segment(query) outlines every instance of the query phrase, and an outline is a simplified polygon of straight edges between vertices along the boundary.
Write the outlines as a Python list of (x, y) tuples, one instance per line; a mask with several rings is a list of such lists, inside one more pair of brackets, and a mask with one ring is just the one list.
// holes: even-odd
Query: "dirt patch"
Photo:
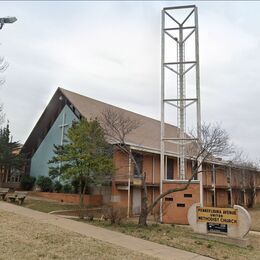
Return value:
[(71, 232), (65, 231), (62, 229), (49, 224), (39, 223), (37, 221), (0, 210), (0, 253), (1, 251), (0, 259), (31, 259), (29, 260), (38, 259), (116, 259), (147, 259), (147, 256), (119, 247)]

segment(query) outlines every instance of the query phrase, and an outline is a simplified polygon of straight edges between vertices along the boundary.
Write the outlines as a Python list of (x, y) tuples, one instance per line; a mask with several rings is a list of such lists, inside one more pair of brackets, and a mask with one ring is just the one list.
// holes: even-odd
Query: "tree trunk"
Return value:
[(140, 216), (139, 215), (139, 220), (138, 225), (141, 226), (147, 226), (147, 221), (148, 213), (147, 209), (146, 211), (144, 210), (142, 210)]
[(141, 213), (140, 213), (138, 225), (143, 226), (147, 226), (147, 221), (148, 213), (148, 198), (147, 194), (146, 177), (146, 173), (144, 173), (142, 178), (141, 195)]
[[(139, 223), (137, 223), (141, 226), (147, 226), (147, 218), (149, 214), (150, 213), (151, 213), (154, 208), (159, 202), (162, 199), (167, 195), (173, 193), (181, 191), (188, 189), (194, 175), (194, 173), (188, 181), (186, 185), (182, 188), (178, 188), (170, 189), (164, 192), (155, 198), (155, 200), (148, 206), (147, 186), (145, 181), (146, 177), (145, 172), (144, 175), (142, 185), (142, 193), (141, 198), (142, 196), (141, 205), (141, 213), (139, 217)], [(197, 171), (196, 171), (197, 173), (199, 172)]]
[(80, 178), (80, 208), (79, 217), (80, 219), (84, 219), (84, 196), (86, 191), (87, 183), (85, 179), (83, 190), (82, 187), (82, 183), (83, 185), (82, 178)]

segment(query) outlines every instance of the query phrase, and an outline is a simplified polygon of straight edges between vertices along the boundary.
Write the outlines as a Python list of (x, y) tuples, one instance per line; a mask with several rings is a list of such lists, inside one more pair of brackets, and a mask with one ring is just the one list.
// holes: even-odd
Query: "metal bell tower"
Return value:
[[(198, 14), (196, 5), (186, 5), (188, 6), (169, 7), (162, 9), (161, 26), (161, 170), (161, 179), (160, 192), (162, 192), (162, 182), (165, 177), (165, 152), (166, 143), (174, 143), (177, 145), (178, 169), (178, 179), (182, 180), (186, 180), (186, 150), (187, 144), (194, 140), (189, 138), (186, 134), (186, 109), (193, 110), (196, 117), (195, 121), (196, 123), (195, 128), (197, 132), (197, 140), (200, 139), (201, 131), (200, 85), (199, 56)], [(178, 128), (178, 134), (165, 132), (166, 124), (166, 120), (174, 121)]]

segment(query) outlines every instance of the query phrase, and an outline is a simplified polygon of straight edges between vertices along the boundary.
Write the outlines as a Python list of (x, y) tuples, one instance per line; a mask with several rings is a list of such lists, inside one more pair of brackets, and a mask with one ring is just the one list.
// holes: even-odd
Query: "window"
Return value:
[(192, 170), (193, 180), (198, 180), (198, 175), (197, 162), (196, 161), (192, 161)]
[(172, 180), (174, 177), (174, 163), (173, 159), (169, 158), (167, 158), (167, 179)]
[(77, 117), (80, 118), (81, 114), (80, 113), (76, 108), (75, 111), (74, 111)]
[(185, 204), (183, 203), (177, 203), (177, 207), (185, 207)]
[(15, 183), (16, 182), (20, 182), (21, 175), (19, 171), (17, 170), (11, 170), (13, 171), (9, 171), (7, 174), (7, 177), (6, 182), (11, 182)]
[(184, 197), (189, 198), (193, 197), (192, 196), (192, 194), (184, 194)]
[(211, 183), (214, 184), (216, 183), (216, 174), (215, 167), (214, 164), (211, 172)]
[(230, 175), (227, 175), (227, 183), (230, 184)]
[(216, 207), (215, 203), (215, 199), (214, 192), (211, 197), (212, 203), (213, 208), (215, 205)]
[(173, 198), (171, 197), (167, 197), (166, 196), (165, 201), (173, 201)]
[(231, 206), (231, 195), (229, 191), (228, 194), (228, 205)]
[(134, 166), (134, 176), (137, 177), (142, 177), (139, 174), (139, 173), (137, 168), (138, 167), (141, 174), (143, 170), (143, 155), (138, 153), (133, 153), (133, 156), (135, 161), (137, 165), (137, 167), (136, 167), (135, 163)]

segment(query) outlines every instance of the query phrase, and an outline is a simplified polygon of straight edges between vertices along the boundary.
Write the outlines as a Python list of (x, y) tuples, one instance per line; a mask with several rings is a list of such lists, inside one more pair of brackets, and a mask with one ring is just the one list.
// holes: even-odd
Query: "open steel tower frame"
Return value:
[[(166, 143), (173, 143), (177, 144), (178, 170), (178, 179), (183, 181), (186, 180), (185, 165), (186, 156), (185, 153), (185, 148), (189, 142), (196, 140), (189, 138), (185, 133), (186, 131), (186, 108), (192, 105), (196, 110), (196, 126), (197, 138), (194, 139), (200, 140), (201, 136), (201, 118), (200, 95), (200, 80), (199, 57), (199, 42), (198, 19), (198, 13), (197, 8), (194, 4), (185, 6), (169, 7), (163, 8), (161, 15), (161, 140), (160, 173), (160, 193), (163, 193), (163, 180), (165, 180), (165, 168), (166, 163), (165, 156), (165, 151)], [(165, 119), (167, 112), (165, 108), (166, 104), (178, 110), (173, 119), (177, 117), (178, 135), (173, 137), (173, 133), (165, 133), (166, 124)], [(175, 88), (177, 95), (166, 96), (165, 82), (166, 80), (166, 70), (173, 74), (177, 77), (177, 81), (171, 84), (172, 88)], [(187, 74), (192, 72), (195, 73), (195, 80), (194, 84), (195, 88), (195, 96), (189, 97), (190, 93), (186, 93), (186, 78)], [(189, 41), (193, 41), (193, 60), (187, 60), (185, 56), (185, 44)], [(171, 44), (170, 48), (176, 53), (175, 57), (171, 60), (166, 60), (166, 37), (170, 39)], [(203, 196), (202, 173), (198, 173), (198, 178), (200, 181), (200, 203), (203, 204)], [(166, 25), (166, 19), (171, 21), (173, 26)], [(185, 15), (180, 19), (178, 15), (180, 11)], [(161, 218), (162, 220), (162, 199), (160, 204)], [(168, 43), (167, 48), (169, 48), (169, 44)]]

